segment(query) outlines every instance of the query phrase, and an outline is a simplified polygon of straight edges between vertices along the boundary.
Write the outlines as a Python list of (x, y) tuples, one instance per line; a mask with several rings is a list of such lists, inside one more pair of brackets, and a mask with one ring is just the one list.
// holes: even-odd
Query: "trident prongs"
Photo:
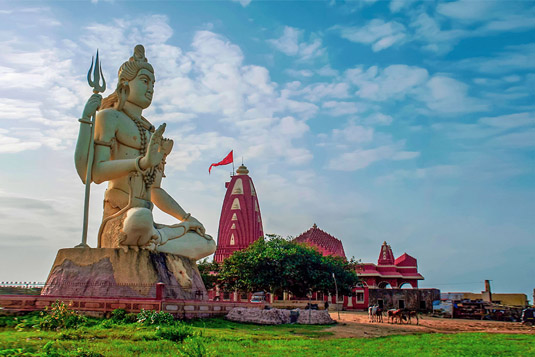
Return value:
[[(93, 92), (96, 93), (104, 92), (106, 88), (106, 84), (105, 79), (102, 72), (101, 63), (100, 64), (99, 59), (98, 48), (97, 50), (96, 57), (96, 61), (94, 61), (94, 57), (92, 57), (92, 61), (91, 66), (88, 72), (87, 78), (89, 86), (93, 88)], [(93, 79), (91, 79), (91, 72), (93, 69)], [(102, 85), (100, 85), (100, 80), (102, 77)]]

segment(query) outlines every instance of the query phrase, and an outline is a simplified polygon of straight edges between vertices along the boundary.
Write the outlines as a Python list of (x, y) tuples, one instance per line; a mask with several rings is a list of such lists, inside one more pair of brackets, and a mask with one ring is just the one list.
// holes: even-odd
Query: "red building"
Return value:
[(418, 288), (418, 280), (424, 280), (423, 276), (418, 273), (417, 260), (406, 253), (395, 259), (390, 245), (384, 242), (381, 249), (377, 265), (372, 263), (364, 263), (357, 271), (358, 276), (365, 285), (369, 287), (386, 288), (386, 287), (399, 288), (408, 283), (413, 288)]
[(346, 258), (342, 242), (338, 239), (322, 230), (318, 228), (315, 222), (312, 228), (311, 228), (294, 239), (294, 242), (301, 243), (311, 246), (315, 248), (325, 256), (328, 255), (343, 257), (345, 260)]
[(263, 235), (263, 229), (261, 215), (257, 196), (252, 179), (248, 176), (249, 170), (242, 164), (236, 171), (237, 175), (233, 175), (230, 181), (225, 184), (227, 191), (223, 202), (219, 225), (217, 247), (214, 258), (216, 262), (220, 263), (235, 251), (244, 249)]

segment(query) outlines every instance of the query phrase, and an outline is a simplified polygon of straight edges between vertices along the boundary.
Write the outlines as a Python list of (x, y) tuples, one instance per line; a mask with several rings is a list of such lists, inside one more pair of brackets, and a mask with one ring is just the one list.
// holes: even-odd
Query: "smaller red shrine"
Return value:
[(369, 287), (387, 288), (389, 284), (393, 288), (399, 288), (405, 284), (409, 284), (414, 288), (418, 288), (418, 280), (422, 280), (425, 278), (418, 273), (417, 260), (406, 253), (395, 259), (390, 245), (384, 242), (381, 249), (377, 265), (372, 263), (364, 263), (357, 269), (357, 273), (360, 279)]
[(342, 242), (338, 239), (322, 230), (318, 228), (314, 222), (314, 226), (294, 239), (294, 242), (301, 243), (311, 246), (317, 249), (321, 254), (325, 256), (329, 255), (342, 257), (342, 258), (346, 259), (346, 257)]

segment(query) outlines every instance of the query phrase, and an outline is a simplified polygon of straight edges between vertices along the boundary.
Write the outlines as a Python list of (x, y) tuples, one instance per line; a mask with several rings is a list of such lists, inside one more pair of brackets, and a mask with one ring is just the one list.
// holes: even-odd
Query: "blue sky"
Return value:
[[(0, 2), (0, 166), (0, 280), (45, 280), (58, 248), (75, 246), (80, 239), (84, 189), (74, 170), (73, 154), (82, 107), (91, 93), (85, 78), (92, 56), (99, 47), (108, 94), (115, 88), (117, 68), (129, 57), (135, 44), (142, 43), (157, 75), (153, 105), (144, 115), (155, 124), (167, 122), (166, 134), (176, 142), (168, 162), (165, 188), (215, 235), (230, 168), (218, 166), (209, 177), (206, 169), (233, 149), (238, 162), (243, 157), (257, 188), (266, 233), (296, 236), (315, 224), (343, 241), (346, 253), (365, 262), (376, 262), (382, 242), (387, 240), (397, 257), (405, 252), (417, 258), (424, 280), (420, 286), (450, 291), (481, 291), (484, 279), (490, 279), (495, 292), (524, 292), (530, 297), (534, 287), (535, 209), (535, 6), (529, 1), (365, 1), (357, 2), (321, 1), (252, 1), (146, 2), (100, 1)], [(94, 246), (101, 215), (104, 185), (92, 185), (89, 243)], [(172, 219), (156, 212), (155, 218), (162, 223), (175, 223)]]

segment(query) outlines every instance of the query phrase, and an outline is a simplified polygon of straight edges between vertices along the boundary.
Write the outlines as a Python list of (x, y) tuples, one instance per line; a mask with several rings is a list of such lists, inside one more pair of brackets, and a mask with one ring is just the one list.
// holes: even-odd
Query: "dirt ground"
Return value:
[(334, 332), (333, 337), (339, 338), (346, 337), (378, 337), (392, 335), (427, 333), (447, 333), (470, 332), (507, 333), (535, 334), (535, 328), (531, 327), (525, 326), (518, 322), (505, 322), (442, 318), (437, 318), (424, 315), (419, 315), (419, 326), (413, 320), (411, 325), (406, 323), (400, 324), (389, 324), (385, 316), (383, 323), (374, 322), (370, 324), (367, 312), (349, 312), (345, 311), (340, 313), (340, 319), (338, 319), (338, 315), (335, 311), (330, 313), (331, 317), (339, 323), (324, 331)]

